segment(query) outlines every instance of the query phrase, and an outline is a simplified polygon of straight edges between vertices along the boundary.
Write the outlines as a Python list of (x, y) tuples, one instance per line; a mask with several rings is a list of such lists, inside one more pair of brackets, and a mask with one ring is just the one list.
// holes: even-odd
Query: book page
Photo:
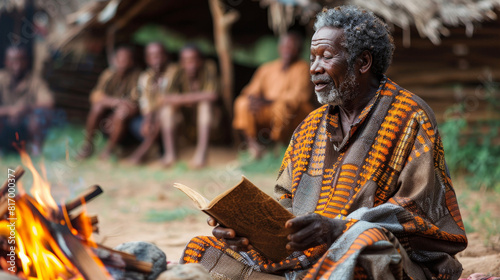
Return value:
[(180, 190), (193, 200), (194, 204), (201, 210), (207, 207), (207, 206), (210, 202), (209, 200), (202, 195), (196, 191), (186, 186), (179, 183), (174, 183), (174, 187)]

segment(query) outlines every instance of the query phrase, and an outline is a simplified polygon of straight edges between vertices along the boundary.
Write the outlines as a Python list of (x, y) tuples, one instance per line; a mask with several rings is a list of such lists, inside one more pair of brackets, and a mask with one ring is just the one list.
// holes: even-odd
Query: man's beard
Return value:
[(330, 78), (325, 82), (329, 83), (330, 90), (326, 90), (319, 92), (315, 92), (317, 96), (319, 103), (323, 104), (338, 105), (342, 105), (350, 101), (354, 100), (357, 96), (359, 92), (359, 84), (356, 80), (356, 77), (354, 73), (354, 69), (350, 67), (347, 72), (345, 78), (337, 89), (332, 79)]

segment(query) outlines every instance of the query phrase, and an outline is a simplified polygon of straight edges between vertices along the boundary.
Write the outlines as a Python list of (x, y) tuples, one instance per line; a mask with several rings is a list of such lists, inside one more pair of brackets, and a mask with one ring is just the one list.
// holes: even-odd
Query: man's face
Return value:
[(180, 63), (182, 68), (185, 72), (189, 78), (195, 78), (197, 75), (203, 64), (202, 60), (199, 54), (196, 50), (192, 49), (186, 49), (181, 52)]
[(118, 49), (116, 53), (114, 59), (114, 65), (116, 68), (117, 72), (121, 73), (125, 73), (125, 72), (133, 67), (134, 63), (133, 58), (133, 54), (130, 50), (126, 49)]
[(290, 64), (298, 58), (299, 53), (299, 49), (298, 40), (290, 35), (287, 35), (280, 40), (279, 48), (278, 50), (281, 58), (285, 63), (286, 64)]
[(311, 43), (311, 62), (310, 67), (311, 79), (315, 85), (315, 92), (321, 104), (341, 105), (348, 101), (353, 100), (358, 94), (357, 90), (359, 85), (355, 73), (354, 68), (350, 66), (348, 62), (349, 56), (347, 49), (342, 45), (344, 38), (342, 29), (330, 27), (323, 27), (313, 35)]
[(165, 52), (163, 48), (160, 44), (151, 44), (147, 46), (145, 55), (145, 59), (148, 66), (158, 73), (162, 71), (167, 61), (167, 57)]
[(6, 54), (5, 64), (7, 70), (10, 74), (12, 76), (15, 78), (19, 78), (23, 76), (27, 70), (28, 66), (28, 62), (27, 55), (24, 50), (13, 49), (9, 49)]

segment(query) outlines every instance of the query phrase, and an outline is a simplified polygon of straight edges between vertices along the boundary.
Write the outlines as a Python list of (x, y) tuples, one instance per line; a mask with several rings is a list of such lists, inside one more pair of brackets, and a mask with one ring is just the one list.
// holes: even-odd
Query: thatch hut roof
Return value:
[[(174, 31), (192, 38), (202, 37), (212, 40), (213, 36), (213, 21), (209, 6), (209, 0), (190, 0), (188, 4), (184, 1), (147, 0), (111, 0), (107, 1), (92, 2), (78, 11), (68, 16), (69, 30), (63, 38), (53, 44), (58, 48), (63, 48), (76, 41), (90, 31), (107, 32), (113, 29), (117, 29), (116, 36), (116, 42), (123, 42), (131, 38), (126, 38), (146, 23), (152, 23), (167, 27)], [(265, 34), (273, 35), (267, 26), (267, 15), (265, 10), (261, 9), (258, 3), (254, 1), (229, 0), (224, 2), (227, 10), (234, 10), (239, 12), (239, 17), (232, 28), (232, 40), (242, 45), (254, 42), (258, 38)]]
[(389, 23), (401, 27), (407, 34), (406, 39), (409, 40), (409, 31), (411, 26), (415, 26), (422, 37), (426, 37), (435, 44), (439, 44), (441, 35), (447, 36), (449, 33), (448, 27), (465, 26), (467, 35), (471, 36), (474, 30), (474, 24), (486, 20), (493, 20), (497, 18), (495, 10), (500, 8), (500, 0), (421, 0), (417, 1), (407, 0), (261, 0), (262, 4), (269, 6), (269, 15), (272, 20), (270, 22), (275, 32), (279, 32), (286, 29), (287, 25), (293, 22), (294, 17), (299, 16), (304, 20), (313, 16), (324, 7), (332, 7), (343, 4), (353, 4), (372, 11)]
[(2, 0), (0, 3), (0, 13), (7, 12), (20, 11), (24, 9), (27, 5), (33, 5), (37, 9), (46, 11), (51, 17), (56, 18), (62, 18), (67, 14), (72, 12), (76, 10), (84, 4), (91, 0), (63, 0), (65, 1), (57, 0)]

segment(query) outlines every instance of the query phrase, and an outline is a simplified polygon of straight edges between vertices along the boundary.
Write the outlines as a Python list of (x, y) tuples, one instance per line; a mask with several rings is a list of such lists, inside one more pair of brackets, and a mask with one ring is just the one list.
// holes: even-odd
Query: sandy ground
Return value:
[[(189, 171), (183, 162), (168, 170), (155, 163), (151, 163), (144, 167), (131, 167), (116, 162), (104, 163), (94, 159), (82, 163), (45, 161), (55, 198), (74, 197), (92, 184), (100, 184), (105, 193), (87, 204), (87, 209), (90, 214), (98, 214), (100, 233), (95, 236), (95, 241), (113, 247), (121, 243), (131, 241), (145, 241), (154, 243), (166, 252), (168, 261), (178, 261), (187, 242), (196, 235), (211, 235), (211, 229), (206, 223), (206, 215), (197, 211), (186, 196), (172, 187), (174, 182), (179, 182), (198, 190), (208, 198), (212, 198), (223, 190), (236, 184), (243, 174), (271, 195), (278, 166), (269, 166), (266, 173), (245, 173), (239, 169), (235, 152), (227, 149), (217, 148), (211, 150), (209, 157), (210, 168), (197, 171)], [(469, 247), (458, 256), (464, 267), (463, 277), (476, 272), (482, 272), (500, 276), (500, 233), (494, 232), (488, 236), (478, 228), (476, 232), (468, 235), (470, 242)], [(463, 187), (457, 186), (460, 203), (467, 202), (463, 209), (464, 221), (468, 215), (487, 213), (488, 217), (497, 223), (500, 219), (500, 208), (497, 204), (500, 195), (491, 193), (469, 191)], [(180, 155), (182, 160), (188, 160), (193, 151), (187, 151)], [(479, 210), (472, 206), (481, 204)]]

